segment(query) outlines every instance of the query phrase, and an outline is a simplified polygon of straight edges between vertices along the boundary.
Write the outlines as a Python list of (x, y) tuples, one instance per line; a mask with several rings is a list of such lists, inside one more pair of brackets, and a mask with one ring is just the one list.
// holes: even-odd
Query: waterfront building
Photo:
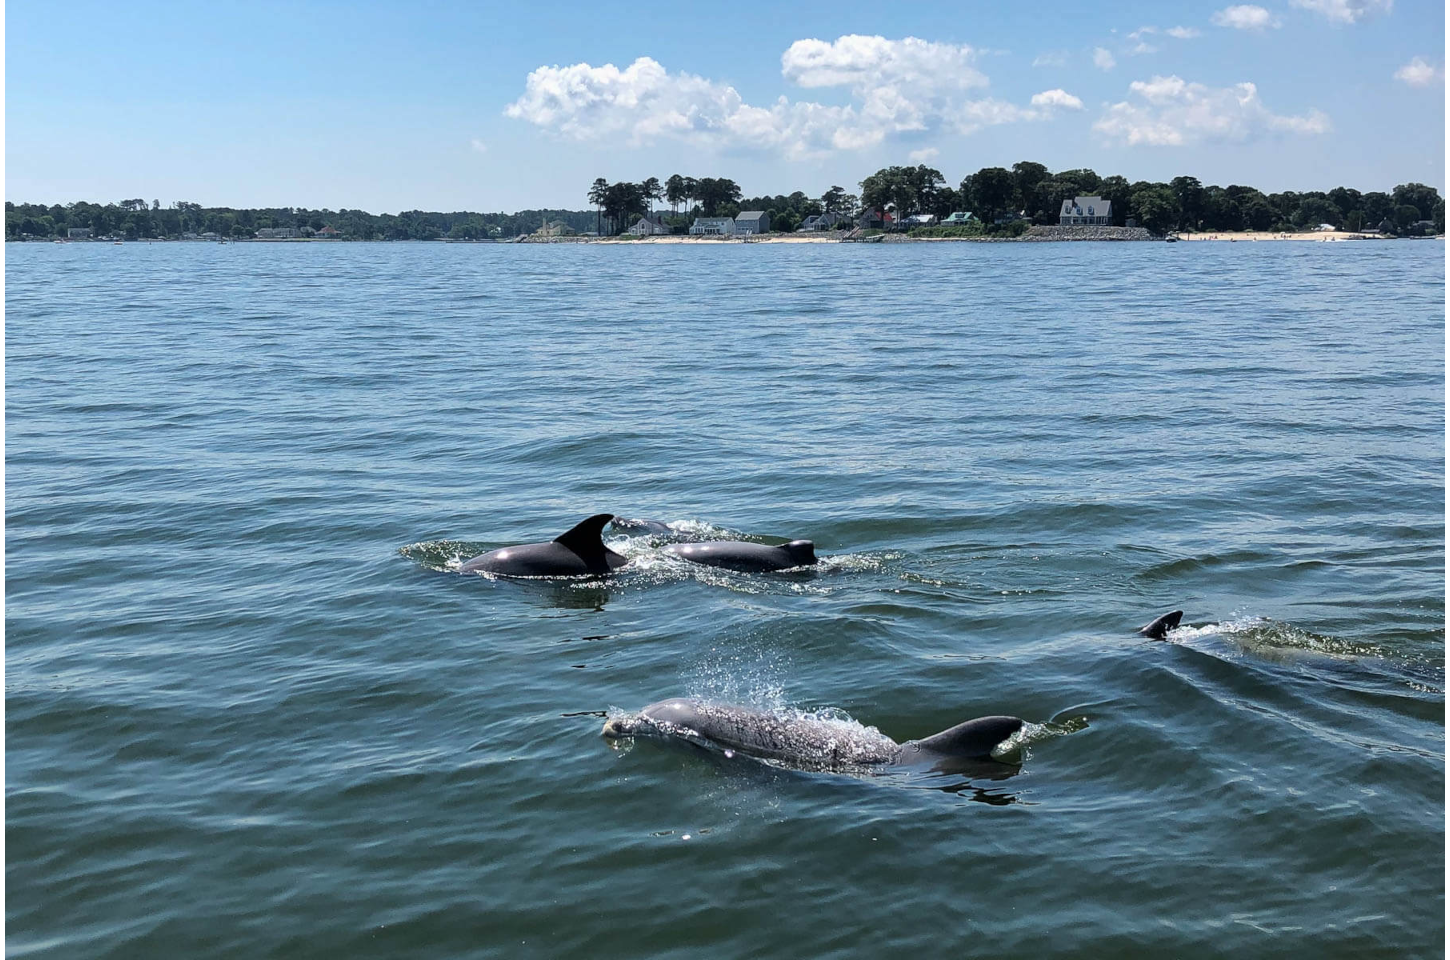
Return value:
[(734, 218), (734, 234), (739, 235), (748, 235), (761, 234), (769, 232), (769, 215), (764, 211), (746, 211), (741, 213)]
[(1095, 196), (1064, 199), (1060, 213), (1060, 225), (1111, 225), (1111, 202)]
[(666, 235), (671, 232), (670, 228), (662, 222), (660, 218), (649, 216), (643, 216), (628, 231), (631, 235), (640, 236)]
[(691, 226), (689, 230), (690, 235), (733, 235), (735, 231), (735, 220), (730, 217), (698, 217)]

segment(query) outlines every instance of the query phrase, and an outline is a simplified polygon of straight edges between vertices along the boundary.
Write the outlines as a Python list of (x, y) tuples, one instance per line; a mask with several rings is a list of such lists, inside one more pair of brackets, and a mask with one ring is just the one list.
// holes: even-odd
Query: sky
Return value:
[(1265, 190), (1388, 189), (1408, 181), (1445, 185), (1445, 10), (1440, 0), (1263, 0), (1262, 4), (1061, 0), (1026, 3), (919, 0), (909, 5), (847, 2), (611, 3), (322, 2), (285, 3), (11, 0), (5, 7), (5, 198), (15, 202), (186, 200), (207, 206), (508, 212), (539, 207), (585, 209), (594, 178), (730, 177), (748, 196), (847, 188), (885, 165), (927, 163), (953, 184), (980, 168), (1036, 160), (1054, 171), (1085, 167), (1137, 181), (1193, 175), (1206, 184), (1244, 184)]

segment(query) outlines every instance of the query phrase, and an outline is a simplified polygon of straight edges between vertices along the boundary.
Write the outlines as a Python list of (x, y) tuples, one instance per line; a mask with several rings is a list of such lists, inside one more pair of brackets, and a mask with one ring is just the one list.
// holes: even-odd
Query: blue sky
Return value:
[(62, 3), (10, 0), (6, 20), (6, 198), (13, 201), (191, 200), (205, 205), (507, 211), (542, 206), (583, 209), (592, 179), (729, 176), (749, 195), (848, 187), (885, 164), (926, 162), (954, 183), (981, 167), (1034, 159), (1055, 170), (1082, 167), (1151, 181), (1188, 173), (1208, 183), (1241, 183), (1267, 190), (1388, 189), (1407, 180), (1445, 186), (1444, 7), (1434, 0), (1264, 0), (1258, 3), (1119, 2), (967, 3), (681, 3)]

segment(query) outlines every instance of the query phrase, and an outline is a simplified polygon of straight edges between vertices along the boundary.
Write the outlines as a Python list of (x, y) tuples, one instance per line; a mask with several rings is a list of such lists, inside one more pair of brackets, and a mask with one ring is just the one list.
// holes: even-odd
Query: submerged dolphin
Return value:
[(607, 573), (628, 563), (626, 558), (608, 549), (601, 540), (602, 529), (612, 518), (612, 514), (598, 514), (584, 520), (552, 541), (526, 544), (494, 550), (468, 560), (461, 568), (466, 574), (483, 572), (521, 577), (573, 576)]
[(615, 529), (630, 533), (641, 533), (658, 536), (671, 536), (675, 534), (674, 530), (663, 522), (649, 519), (637, 519), (614, 516), (610, 525)]
[(1161, 616), (1138, 630), (1139, 634), (1154, 640), (1165, 640), (1168, 632), (1178, 627), (1184, 612), (1179, 610)]
[(1025, 726), (1023, 719), (994, 715), (966, 721), (933, 736), (900, 744), (876, 730), (827, 719), (777, 714), (750, 708), (677, 697), (649, 705), (637, 714), (610, 718), (603, 727), (602, 735), (611, 739), (639, 736), (677, 737), (693, 742), (701, 741), (759, 758), (784, 761), (803, 766), (831, 769), (876, 769), (917, 767), (940, 771), (975, 769), (994, 763), (1001, 768), (1020, 765), (1020, 754), (1010, 751), (998, 755), (993, 753)]
[(744, 572), (778, 571), (817, 563), (813, 542), (809, 540), (796, 540), (780, 546), (775, 546), (739, 541), (713, 541), (669, 545), (664, 548), (665, 552), (696, 563)]

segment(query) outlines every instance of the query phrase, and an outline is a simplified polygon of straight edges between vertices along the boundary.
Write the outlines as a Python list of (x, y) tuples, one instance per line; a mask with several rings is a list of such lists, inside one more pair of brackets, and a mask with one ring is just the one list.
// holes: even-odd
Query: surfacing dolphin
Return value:
[(775, 546), (739, 541), (711, 541), (669, 545), (664, 548), (665, 552), (696, 563), (743, 572), (761, 572), (782, 570), (817, 564), (813, 542), (809, 540), (795, 540), (783, 545)]
[(629, 560), (604, 546), (601, 537), (603, 528), (613, 517), (606, 513), (589, 517), (552, 541), (525, 544), (497, 549), (468, 560), (461, 567), (463, 573), (489, 573), (518, 577), (538, 577), (600, 575), (626, 565)]
[(882, 771), (903, 768), (918, 768), (941, 772), (1001, 772), (1020, 765), (1020, 752), (1003, 746), (1026, 725), (1016, 717), (992, 716), (966, 721), (933, 736), (900, 744), (876, 730), (839, 720), (778, 713), (693, 699), (677, 698), (651, 704), (638, 713), (611, 718), (604, 724), (602, 735), (611, 739), (641, 736), (674, 737), (752, 756), (814, 769)]
[(1139, 634), (1154, 640), (1165, 640), (1168, 632), (1178, 627), (1184, 612), (1179, 610), (1161, 616), (1138, 630)]

